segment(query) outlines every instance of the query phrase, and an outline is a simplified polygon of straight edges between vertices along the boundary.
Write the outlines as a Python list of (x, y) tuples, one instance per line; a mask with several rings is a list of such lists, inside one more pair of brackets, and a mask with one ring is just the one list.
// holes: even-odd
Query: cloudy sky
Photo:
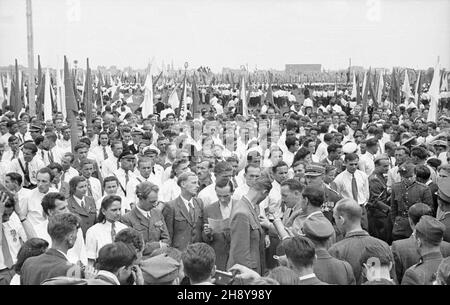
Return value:
[[(346, 68), (350, 57), (353, 65), (380, 67), (405, 66), (411, 68), (426, 68), (434, 65), (439, 55), (442, 67), (450, 68), (450, 0), (346, 0), (321, 0), (315, 1), (281, 0), (187, 0), (33, 0), (34, 46), (35, 55), (40, 54), (43, 67), (61, 65), (64, 53), (72, 61), (76, 59), (83, 63), (88, 56), (93, 67), (99, 65), (144, 68), (151, 59), (159, 66), (173, 62), (176, 68), (182, 66), (185, 61), (189, 62), (190, 67), (209, 66), (217, 73), (223, 67), (239, 68), (242, 64), (248, 64), (250, 70), (270, 68), (284, 70), (285, 63), (321, 63), (325, 69)], [(21, 64), (27, 66), (26, 11), (25, 0), (0, 0), (0, 66), (9, 65), (17, 58)]]

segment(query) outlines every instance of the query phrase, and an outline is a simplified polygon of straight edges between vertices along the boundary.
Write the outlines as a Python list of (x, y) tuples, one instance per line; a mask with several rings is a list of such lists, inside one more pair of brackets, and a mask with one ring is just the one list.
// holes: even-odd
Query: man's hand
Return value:
[(260, 215), (259, 218), (260, 224), (262, 227), (267, 229), (270, 228), (271, 224), (272, 223), (268, 220), (269, 219), (265, 217)]
[(238, 279), (245, 281), (250, 281), (255, 280), (260, 278), (259, 274), (253, 270), (249, 268), (239, 264), (234, 264), (228, 271), (236, 274), (235, 278)]
[(142, 270), (137, 266), (133, 266), (132, 269), (132, 275), (134, 279), (136, 285), (144, 285), (144, 278), (142, 272)]

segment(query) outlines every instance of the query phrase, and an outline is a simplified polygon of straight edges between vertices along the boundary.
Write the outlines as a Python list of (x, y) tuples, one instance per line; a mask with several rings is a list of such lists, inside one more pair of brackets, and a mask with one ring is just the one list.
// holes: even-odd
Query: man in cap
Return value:
[(389, 243), (392, 229), (389, 222), (388, 214), (390, 210), (388, 203), (389, 194), (387, 189), (385, 176), (389, 169), (389, 160), (386, 154), (375, 158), (374, 164), (375, 168), (373, 174), (369, 176), (369, 188), (370, 194), (367, 206), (368, 216), (368, 231), (370, 235), (383, 240)]
[(314, 243), (315, 247), (316, 258), (313, 269), (318, 279), (328, 284), (347, 285), (354, 285), (356, 284), (352, 268), (348, 262), (337, 259), (331, 256), (327, 250), (334, 232), (334, 228), (330, 222), (324, 219), (316, 218), (310, 218), (305, 221), (302, 230), (306, 237), (307, 237)]
[(360, 159), (358, 165), (360, 170), (364, 172), (369, 176), (372, 174), (375, 168), (374, 161), (378, 151), (378, 142), (377, 138), (374, 137), (369, 139), (366, 142), (366, 153), (360, 155)]
[(408, 210), (414, 203), (421, 202), (426, 204), (432, 207), (432, 196), (428, 186), (416, 181), (414, 169), (415, 169), (415, 165), (411, 163), (404, 163), (399, 168), (399, 172), (402, 178), (401, 182), (396, 183), (392, 186), (391, 203), (391, 220), (393, 224), (392, 239), (396, 240), (409, 237), (411, 235), (412, 231), (409, 224), (408, 217)]
[(42, 131), (42, 129), (39, 125), (35, 124), (32, 124), (29, 129), (29, 132), (31, 137), (33, 141), (35, 140), (37, 136), (41, 135)]
[(336, 225), (340, 231), (346, 232), (344, 239), (336, 243), (329, 248), (329, 253), (336, 258), (347, 261), (352, 267), (357, 285), (361, 284), (363, 280), (361, 272), (362, 266), (360, 263), (360, 259), (364, 249), (368, 246), (372, 245), (382, 247), (388, 251), (390, 251), (389, 245), (385, 242), (377, 238), (370, 236), (367, 231), (362, 229), (361, 224), (362, 210), (352, 198), (344, 198), (337, 203), (333, 211)]
[[(144, 285), (178, 285), (184, 276), (182, 265), (181, 262), (174, 258), (169, 255), (162, 253), (143, 260), (141, 262), (140, 266), (144, 279)], [(172, 248), (166, 248), (168, 249), (177, 250)], [(181, 257), (181, 254), (177, 255)]]
[(132, 140), (133, 138), (133, 143), (128, 146), (128, 149), (135, 155), (139, 153), (139, 144), (142, 139), (143, 133), (143, 131), (139, 129), (135, 128), (131, 131)]
[(445, 225), (445, 229), (443, 238), (445, 242), (450, 242), (450, 177), (447, 177), (438, 179), (438, 193), (437, 191), (438, 199), (438, 205), (440, 209), (441, 213), (437, 216), (439, 221), (440, 221)]
[(120, 163), (121, 167), (115, 171), (113, 175), (118, 178), (119, 184), (119, 189), (117, 193), (118, 195), (128, 197), (133, 195), (127, 193), (127, 187), (130, 181), (135, 179), (136, 177), (134, 173), (136, 158), (132, 152), (128, 150), (124, 150), (121, 154), (118, 159)]
[[(391, 248), (394, 256), (396, 273), (398, 282), (400, 283), (406, 270), (413, 265), (419, 262), (420, 257), (413, 233), (409, 238), (398, 240), (393, 242)], [(409, 208), (408, 213), (409, 223), (413, 232), (415, 227), (423, 215), (431, 215), (432, 211), (431, 207), (425, 204), (421, 203), (416, 203)], [(450, 243), (448, 243), (443, 241), (440, 246), (441, 252), (444, 258), (450, 255)]]
[(401, 181), (401, 179), (400, 175), (398, 171), (400, 165), (407, 161), (409, 157), (410, 151), (407, 147), (403, 146), (400, 146), (395, 148), (394, 154), (395, 160), (395, 167), (391, 168), (388, 172), (387, 179), (387, 186), (390, 190), (391, 189), (393, 184)]
[(441, 244), (445, 228), (443, 224), (432, 216), (424, 215), (417, 224), (415, 228), (414, 235), (415, 239), (421, 258), (419, 262), (408, 269), (405, 273), (401, 283), (403, 285), (432, 285), (435, 275), (439, 265), (443, 259), (440, 249), (440, 244)]

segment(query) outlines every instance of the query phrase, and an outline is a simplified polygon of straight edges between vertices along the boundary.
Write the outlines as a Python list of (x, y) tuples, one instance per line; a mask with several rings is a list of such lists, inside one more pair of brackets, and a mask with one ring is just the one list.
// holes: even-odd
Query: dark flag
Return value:
[(361, 129), (364, 115), (367, 110), (368, 102), (368, 96), (370, 84), (371, 80), (370, 79), (371, 68), (370, 67), (368, 73), (367, 71), (366, 83), (364, 87), (364, 90), (362, 100), (362, 109), (360, 118), (359, 123), (358, 129)]
[(85, 84), (83, 98), (84, 109), (86, 116), (86, 122), (87, 128), (91, 128), (92, 124), (92, 91), (91, 74), (91, 70), (89, 66), (89, 60), (87, 57), (87, 62), (86, 60), (87, 66)]
[(78, 129), (76, 119), (78, 112), (78, 107), (76, 102), (74, 93), (73, 88), (73, 81), (70, 73), (66, 56), (64, 56), (64, 75), (65, 97), (65, 102), (67, 114), (67, 120), (71, 128), (71, 138), (72, 152), (74, 152), (74, 147), (76, 146), (78, 137)]
[(199, 109), (199, 104), (200, 98), (199, 93), (196, 82), (196, 77), (195, 72), (193, 76), (192, 91), (192, 107), (191, 112), (193, 117), (195, 118), (195, 114), (200, 112)]
[(15, 94), (14, 104), (11, 103), (11, 105), (15, 105), (13, 107), (16, 118), (18, 118), (18, 116), (22, 108), (22, 103), (20, 93), (20, 89), (19, 76), (18, 63), (16, 58), (15, 61), (15, 79), (14, 96)]

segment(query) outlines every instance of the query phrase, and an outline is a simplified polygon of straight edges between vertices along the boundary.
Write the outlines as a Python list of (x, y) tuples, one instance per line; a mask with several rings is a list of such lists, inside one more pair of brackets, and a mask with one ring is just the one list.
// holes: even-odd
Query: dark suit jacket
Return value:
[[(416, 264), (420, 261), (420, 255), (417, 248), (414, 238), (412, 236), (408, 238), (395, 241), (392, 243), (391, 247), (394, 257), (395, 266), (397, 279), (400, 284), (407, 269)], [(450, 243), (446, 242), (441, 242), (441, 252), (443, 257), (447, 257), (450, 256)]]
[(444, 224), (446, 228), (444, 232), (443, 240), (450, 243), (450, 214), (446, 214), (443, 219), (440, 219), (440, 222)]
[(316, 254), (317, 258), (314, 264), (314, 272), (319, 280), (329, 284), (346, 285), (355, 285), (356, 283), (352, 268), (348, 262), (336, 259), (329, 254), (327, 250), (323, 249), (316, 249)]
[(299, 280), (299, 285), (328, 285), (328, 283), (323, 282), (320, 280), (315, 276), (315, 277), (310, 278), (301, 280)]
[(132, 144), (128, 146), (128, 150), (132, 152), (134, 155), (138, 154), (139, 152), (138, 148), (136, 148), (134, 144)]
[(170, 239), (169, 232), (167, 228), (166, 224), (161, 212), (156, 209), (151, 209), (150, 214), (151, 215), (150, 219), (146, 218), (135, 206), (132, 210), (121, 217), (121, 222), (130, 227), (135, 229), (141, 233), (146, 243), (161, 241), (170, 244)]
[(69, 269), (74, 268), (74, 269), (70, 271), (78, 270), (79, 272), (79, 267), (67, 261), (63, 254), (58, 251), (54, 249), (50, 248), (44, 253), (38, 256), (28, 258), (24, 263), (21, 269), (21, 275), (20, 279), (21, 285), (40, 285), (43, 281), (54, 277), (63, 276), (69, 276), (77, 273), (68, 273)]
[(96, 205), (94, 200), (92, 197), (86, 196), (83, 199), (85, 203), (85, 208), (82, 208), (76, 201), (72, 195), (67, 200), (69, 211), (77, 215), (81, 218), (81, 226), (83, 233), (84, 238), (86, 237), (86, 233), (89, 228), (95, 224), (97, 216)]
[[(208, 243), (214, 250), (216, 255), (216, 265), (218, 270), (227, 271), (227, 263), (229, 255), (230, 247), (230, 233), (228, 230), (227, 232), (213, 233), (209, 239), (207, 235), (203, 233), (203, 238), (204, 242)], [(204, 217), (203, 218), (204, 224), (208, 224), (208, 218), (217, 219), (223, 219), (220, 209), (219, 202), (215, 202), (205, 208), (203, 213)]]
[(235, 204), (234, 203), (230, 217), (230, 230), (231, 238), (229, 259), (227, 265), (228, 269), (235, 264), (241, 264), (261, 274), (265, 272), (265, 237), (264, 232), (260, 224), (257, 213), (248, 200), (244, 197)]
[(432, 285), (432, 283), (435, 279), (435, 274), (443, 258), (440, 252), (433, 252), (425, 255), (421, 258), (420, 262), (412, 266), (406, 271), (401, 283), (401, 285)]
[(180, 195), (176, 199), (166, 203), (162, 211), (169, 233), (172, 247), (179, 249), (180, 251), (184, 251), (189, 244), (202, 241), (203, 221), (203, 202), (197, 198), (193, 198), (194, 214), (194, 220), (192, 220), (188, 211)]

